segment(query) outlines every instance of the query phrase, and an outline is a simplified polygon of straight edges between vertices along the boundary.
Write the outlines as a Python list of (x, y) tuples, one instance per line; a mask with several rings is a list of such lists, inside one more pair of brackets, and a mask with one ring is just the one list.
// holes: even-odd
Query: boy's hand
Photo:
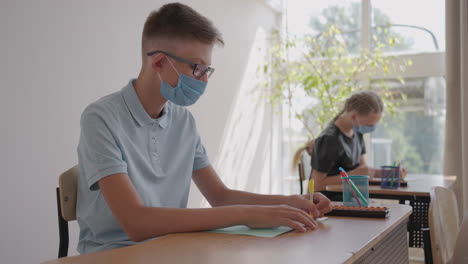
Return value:
[(275, 205), (273, 206), (242, 206), (245, 214), (245, 220), (243, 224), (251, 228), (268, 228), (282, 226), (287, 226), (301, 232), (305, 232), (308, 228), (313, 230), (317, 229), (317, 224), (313, 217), (312, 217), (303, 210), (287, 205)]
[(331, 201), (327, 197), (320, 193), (314, 193), (313, 202), (309, 200), (309, 194), (301, 195), (294, 195), (288, 196), (288, 200), (287, 204), (296, 208), (304, 210), (311, 213), (316, 218), (323, 217), (325, 213), (332, 211), (331, 205)]

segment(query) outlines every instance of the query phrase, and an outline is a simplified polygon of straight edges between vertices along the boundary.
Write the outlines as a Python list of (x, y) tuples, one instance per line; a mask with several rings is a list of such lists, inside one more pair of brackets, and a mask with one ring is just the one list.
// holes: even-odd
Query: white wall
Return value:
[[(0, 149), (0, 166), (2, 174), (0, 218), (0, 263), (36, 263), (56, 257), (58, 245), (55, 192), (58, 174), (77, 163), (76, 150), (79, 133), (79, 116), (86, 105), (102, 96), (120, 89), (129, 79), (137, 75), (140, 65), (140, 36), (144, 20), (151, 10), (158, 8), (164, 2), (145, 0), (137, 1), (109, 0), (105, 1), (85, 0), (76, 1), (52, 0), (0, 0), (0, 118), (1, 126)], [(238, 1), (192, 0), (182, 2), (187, 3), (211, 19), (224, 35), (226, 46), (215, 51), (212, 64), (216, 69), (206, 94), (192, 110), (197, 119), (200, 132), (212, 160), (216, 160), (226, 119), (240, 83), (257, 27), (274, 25), (274, 13), (259, 1), (242, 0)], [(76, 254), (77, 227), (74, 223), (71, 228), (70, 254)], [(190, 206), (199, 204), (199, 193), (192, 192)]]

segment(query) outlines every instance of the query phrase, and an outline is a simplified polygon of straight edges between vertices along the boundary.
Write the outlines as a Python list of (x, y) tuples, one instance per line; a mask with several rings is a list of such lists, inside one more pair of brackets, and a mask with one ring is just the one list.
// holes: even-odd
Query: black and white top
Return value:
[(312, 152), (311, 164), (312, 168), (318, 171), (326, 173), (330, 176), (338, 175), (340, 173), (339, 168), (340, 167), (347, 171), (353, 170), (358, 167), (361, 155), (366, 153), (365, 145), (362, 133), (355, 132), (351, 138), (347, 136), (332, 122), (320, 135), (314, 142), (314, 146)]

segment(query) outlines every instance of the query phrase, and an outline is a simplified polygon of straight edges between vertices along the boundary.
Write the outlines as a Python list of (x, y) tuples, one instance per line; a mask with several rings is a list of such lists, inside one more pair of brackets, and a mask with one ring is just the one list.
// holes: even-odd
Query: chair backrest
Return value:
[(60, 200), (61, 212), (64, 220), (69, 221), (76, 220), (76, 211), (77, 189), (78, 166), (74, 166), (60, 175), (59, 178)]
[(301, 162), (303, 166), (304, 173), (304, 177), (303, 180), (309, 180), (311, 173), (312, 169), (311, 164), (311, 157), (308, 153), (307, 151), (304, 151), (301, 156)]
[(59, 176), (59, 186), (56, 190), (57, 206), (58, 219), (59, 235), (59, 243), (58, 256), (59, 258), (66, 257), (68, 254), (69, 238), (68, 221), (76, 220), (76, 212), (77, 190), (77, 186), (78, 168), (79, 167), (75, 166), (70, 169), (66, 171)]
[[(300, 194), (304, 194), (304, 182), (308, 183), (308, 182), (310, 178), (312, 169), (311, 164), (311, 158), (309, 154), (304, 150), (301, 154), (298, 164), (299, 183), (300, 187)], [(306, 187), (309, 184), (305, 184)]]
[(451, 258), (452, 258), (459, 229), (459, 220), (457, 200), (452, 190), (444, 187), (434, 187), (431, 191), (431, 200), (429, 208), (429, 224), (433, 259), (434, 263), (448, 263)]
[(294, 156), (293, 161), (293, 165), (296, 161), (297, 162), (299, 178), (300, 192), (302, 195), (304, 192), (304, 181), (308, 181), (311, 175), (312, 170), (311, 163), (311, 154), (313, 147), (314, 140), (311, 140), (307, 142), (305, 146), (297, 150)]

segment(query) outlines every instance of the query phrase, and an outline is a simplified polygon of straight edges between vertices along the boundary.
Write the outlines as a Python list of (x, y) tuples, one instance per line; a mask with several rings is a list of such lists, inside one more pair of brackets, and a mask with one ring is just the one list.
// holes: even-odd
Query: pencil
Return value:
[[(314, 180), (312, 177), (309, 181), (308, 185), (309, 191), (309, 199), (313, 202), (314, 186)], [(313, 216), (311, 212), (309, 213), (312, 217)]]

